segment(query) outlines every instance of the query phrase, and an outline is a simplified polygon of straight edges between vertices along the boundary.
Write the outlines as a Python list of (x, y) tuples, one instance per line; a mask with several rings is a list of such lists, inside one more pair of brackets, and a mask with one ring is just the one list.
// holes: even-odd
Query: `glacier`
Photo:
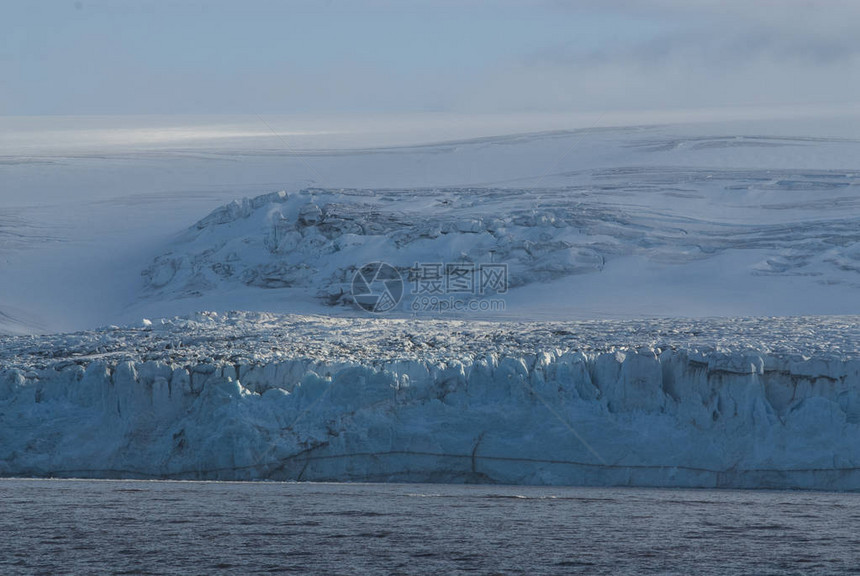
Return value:
[[(0, 475), (200, 479), (366, 480), (857, 489), (857, 303), (860, 251), (856, 116), (804, 122), (799, 120), (590, 127), (551, 122), (528, 132), (412, 133), (388, 142), (359, 132), (351, 136), (320, 135), (285, 151), (269, 137), (161, 145), (58, 145), (54, 131), (38, 128), (45, 145), (5, 147), (0, 164)], [(390, 263), (406, 277), (417, 263), (436, 262), (505, 263), (510, 274), (504, 309), (488, 314), (456, 311), (417, 313), (404, 301), (384, 318), (363, 318), (348, 295), (355, 269), (376, 260)], [(87, 141), (87, 131), (75, 129), (68, 142)]]
[(860, 490), (860, 316), (552, 322), (482, 322), (459, 320), (370, 319), (232, 312), (208, 313), (60, 335), (3, 337), (0, 377), (0, 476), (244, 480), (460, 482), (536, 484), (822, 489)]

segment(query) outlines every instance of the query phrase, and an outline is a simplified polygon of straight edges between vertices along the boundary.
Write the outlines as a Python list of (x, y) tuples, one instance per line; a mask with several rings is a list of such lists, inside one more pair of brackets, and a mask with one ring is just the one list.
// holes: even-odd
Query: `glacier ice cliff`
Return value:
[(139, 328), (110, 328), (78, 334), (0, 339), (0, 476), (256, 480), (469, 482), (548, 484), (776, 488), (860, 490), (860, 355), (857, 350), (859, 317), (777, 318), (693, 321), (581, 322), (516, 324), (455, 321), (419, 322), (234, 313), (164, 320)]

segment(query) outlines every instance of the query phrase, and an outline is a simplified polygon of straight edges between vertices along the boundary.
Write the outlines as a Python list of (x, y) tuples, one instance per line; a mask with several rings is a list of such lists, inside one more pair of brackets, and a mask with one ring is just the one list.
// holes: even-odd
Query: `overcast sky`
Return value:
[(0, 3), (0, 115), (83, 114), (270, 114), (440, 111), (472, 113), (557, 112), (857, 103), (860, 90), (860, 0), (674, 0), (496, 1), (371, 1), (343, 0), (285, 1), (249, 0), (177, 1), (44, 0)]

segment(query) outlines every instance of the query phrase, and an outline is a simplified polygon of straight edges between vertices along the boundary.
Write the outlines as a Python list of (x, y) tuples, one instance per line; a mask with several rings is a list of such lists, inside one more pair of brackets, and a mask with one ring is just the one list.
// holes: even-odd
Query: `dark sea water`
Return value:
[(23, 574), (591, 574), (821, 574), (860, 573), (860, 495), (824, 493), (426, 485), (404, 485), (28, 480), (0, 480), (0, 575)]

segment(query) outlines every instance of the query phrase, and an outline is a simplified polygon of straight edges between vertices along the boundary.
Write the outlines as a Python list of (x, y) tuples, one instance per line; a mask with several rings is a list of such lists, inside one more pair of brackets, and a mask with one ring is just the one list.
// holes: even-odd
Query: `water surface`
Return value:
[(0, 481), (0, 574), (389, 574), (393, 575), (440, 574), (813, 574), (860, 573), (860, 494), (823, 493), (387, 484), (231, 483), (138, 481), (6, 480)]

